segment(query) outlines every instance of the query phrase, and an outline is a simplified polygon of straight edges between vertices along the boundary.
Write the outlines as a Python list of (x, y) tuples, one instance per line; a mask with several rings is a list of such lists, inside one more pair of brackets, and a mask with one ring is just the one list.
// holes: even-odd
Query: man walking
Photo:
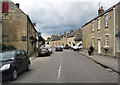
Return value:
[(91, 44), (90, 49), (91, 55), (93, 55), (94, 48)]

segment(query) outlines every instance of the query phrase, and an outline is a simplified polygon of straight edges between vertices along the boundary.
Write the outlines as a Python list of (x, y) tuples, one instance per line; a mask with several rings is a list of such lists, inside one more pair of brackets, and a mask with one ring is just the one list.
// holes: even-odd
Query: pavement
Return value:
[(30, 56), (30, 60), (35, 60), (33, 59), (37, 58), (37, 52), (35, 52)]
[(91, 56), (87, 54), (89, 53), (82, 52), (79, 53), (87, 57), (97, 63), (101, 65), (114, 71), (118, 73), (120, 73), (118, 70), (118, 59), (111, 56), (107, 56), (97, 55), (91, 55)]

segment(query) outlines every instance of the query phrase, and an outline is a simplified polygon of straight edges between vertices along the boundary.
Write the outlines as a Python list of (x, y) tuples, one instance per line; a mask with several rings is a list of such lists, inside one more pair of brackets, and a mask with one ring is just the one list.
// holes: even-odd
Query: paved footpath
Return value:
[[(107, 56), (97, 55), (91, 55), (91, 56), (87, 54), (89, 53), (82, 52), (79, 53), (91, 59), (97, 63), (98, 63), (105, 66), (106, 67), (111, 69), (117, 72), (118, 72), (118, 59), (111, 56)], [(120, 73), (120, 72), (119, 71), (119, 73)]]

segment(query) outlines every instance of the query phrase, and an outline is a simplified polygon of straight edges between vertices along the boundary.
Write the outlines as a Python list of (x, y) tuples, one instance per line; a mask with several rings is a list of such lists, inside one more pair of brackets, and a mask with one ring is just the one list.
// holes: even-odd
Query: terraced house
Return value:
[(99, 8), (98, 12), (98, 16), (93, 19), (84, 25), (83, 24), (82, 31), (83, 46), (83, 50), (86, 52), (88, 52), (89, 48), (92, 45), (93, 46), (95, 50), (94, 49), (94, 54), (98, 54), (112, 56), (120, 57), (120, 2), (118, 3), (105, 11), (104, 11), (103, 7)]
[(18, 49), (22, 49), (26, 50), (30, 55), (34, 50), (34, 49), (36, 46), (37, 38), (36, 40), (37, 32), (35, 28), (35, 23), (34, 25), (28, 15), (27, 15), (18, 7), (20, 6), (19, 3), (14, 4), (13, 2), (2, 2), (3, 6), (2, 13), (2, 19), (3, 17), (2, 26), (3, 26), (2, 35), (3, 44), (8, 45), (13, 45)]
[(70, 33), (65, 34), (67, 33), (65, 31), (63, 35), (60, 33), (60, 35), (57, 35), (52, 38), (51, 39), (50, 44), (52, 47), (61, 46), (65, 46), (67, 44), (71, 46), (73, 46), (73, 44), (77, 44), (78, 42), (82, 41), (82, 30), (80, 29), (76, 30), (78, 31), (70, 30)]

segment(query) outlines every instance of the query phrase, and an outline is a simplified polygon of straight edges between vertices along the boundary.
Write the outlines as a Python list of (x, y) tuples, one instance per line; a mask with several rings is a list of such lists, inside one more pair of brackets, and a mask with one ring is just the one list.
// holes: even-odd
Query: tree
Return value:
[(39, 38), (39, 43), (40, 41), (43, 46), (45, 43), (45, 39), (41, 36), (37, 37)]

